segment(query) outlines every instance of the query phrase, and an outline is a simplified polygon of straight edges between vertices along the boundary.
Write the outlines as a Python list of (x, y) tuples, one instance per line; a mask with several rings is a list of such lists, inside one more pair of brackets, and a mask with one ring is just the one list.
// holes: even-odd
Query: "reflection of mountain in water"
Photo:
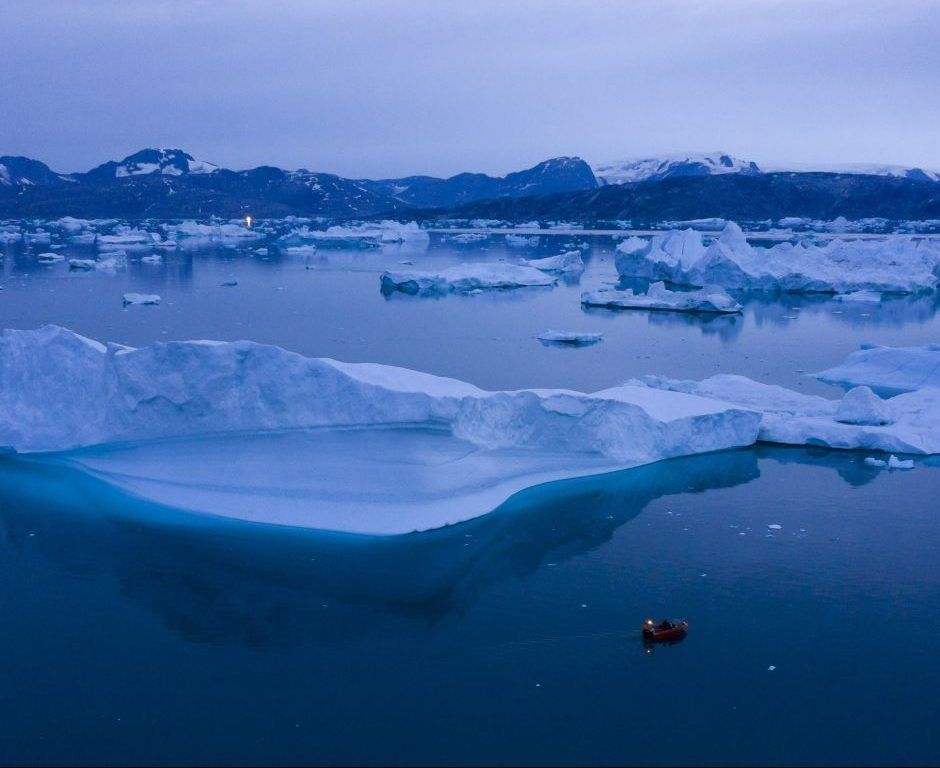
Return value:
[(213, 644), (234, 643), (256, 647), (311, 642), (332, 643), (370, 632), (392, 633), (396, 626), (429, 626), (467, 608), (483, 591), (502, 580), (526, 575), (548, 562), (558, 562), (598, 547), (656, 498), (742, 484), (758, 477), (756, 453), (742, 450), (671, 460), (613, 474), (547, 484), (519, 493), (491, 514), (463, 524), (424, 533), (390, 537), (376, 537), (328, 534), (185, 514), (132, 498), (83, 474), (11, 457), (0, 458), (0, 491), (6, 503), (0, 513), (4, 545), (16, 549), (28, 545), (77, 575), (112, 573), (124, 595), (161, 616), (164, 622), (189, 640)]

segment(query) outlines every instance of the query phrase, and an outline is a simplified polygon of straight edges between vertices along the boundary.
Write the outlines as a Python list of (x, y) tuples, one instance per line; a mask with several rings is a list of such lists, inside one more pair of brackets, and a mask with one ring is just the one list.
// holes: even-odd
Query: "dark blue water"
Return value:
[[(936, 763), (940, 756), (936, 695), (940, 682), (940, 520), (935, 513), (940, 469), (925, 462), (906, 474), (868, 470), (856, 454), (786, 449), (759, 449), (701, 456), (530, 490), (483, 519), (435, 532), (386, 539), (329, 535), (187, 516), (127, 499), (86, 478), (10, 457), (0, 460), (0, 616), (2, 762), (449, 763)], [(690, 635), (675, 646), (645, 649), (636, 629), (648, 615), (688, 616)]]
[[(0, 455), (0, 763), (685, 763), (939, 763), (940, 617), (940, 465), (923, 459), (910, 473), (866, 469), (862, 454), (762, 448), (676, 460), (612, 475), (532, 488), (484, 519), (437, 531), (387, 539), (342, 536), (187, 515), (133, 499), (59, 466)], [(127, 267), (113, 274), (69, 272), (66, 264), (41, 265), (35, 257), (49, 246), (6, 246), (0, 278), (0, 327), (32, 328), (51, 321), (96, 338), (138, 345), (161, 339), (247, 338), (342, 360), (390, 363), (456, 377), (490, 388), (558, 386), (594, 391), (647, 372), (694, 379), (725, 371), (832, 396), (837, 393), (803, 375), (836, 364), (862, 342), (923, 345), (940, 339), (936, 298), (914, 296), (854, 307), (822, 297), (748, 296), (740, 317), (712, 318), (580, 309), (579, 292), (616, 279), (610, 239), (592, 238), (585, 247), (587, 270), (580, 282), (554, 288), (432, 300), (380, 294), (378, 273), (408, 260), (418, 268), (558, 253), (568, 241), (544, 236), (537, 250), (509, 249), (501, 237), (471, 248), (432, 240), (431, 248), (324, 252), (307, 260), (275, 251), (262, 258), (243, 248), (166, 252), (164, 265), (145, 265), (133, 251)], [(649, 652), (638, 638), (638, 625), (650, 616), (688, 617), (692, 627), (685, 641)], [(604, 332), (604, 343), (577, 350), (541, 346), (534, 337), (548, 329)], [(122, 307), (126, 290), (161, 294), (160, 307)]]

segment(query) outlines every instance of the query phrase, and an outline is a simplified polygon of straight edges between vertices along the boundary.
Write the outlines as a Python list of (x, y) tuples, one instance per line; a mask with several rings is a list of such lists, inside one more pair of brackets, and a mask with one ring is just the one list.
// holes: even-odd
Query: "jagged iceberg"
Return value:
[(478, 262), (462, 264), (436, 272), (414, 270), (386, 271), (381, 274), (381, 289), (386, 293), (397, 291), (411, 295), (440, 295), (448, 293), (467, 293), (485, 290), (554, 286), (556, 278), (547, 273), (532, 267), (501, 263)]
[(554, 256), (538, 259), (530, 259), (525, 261), (525, 265), (536, 268), (541, 271), (565, 274), (581, 272), (586, 268), (580, 250), (573, 250)]
[(707, 245), (702, 234), (691, 229), (658, 235), (647, 241), (633, 237), (619, 244), (615, 258), (617, 271), (622, 277), (639, 278), (693, 286), (718, 285), (728, 289), (803, 292), (850, 293), (861, 291), (902, 294), (934, 290), (940, 275), (940, 245), (934, 241), (905, 236), (866, 240), (836, 240), (820, 245), (809, 242), (780, 243), (768, 248), (751, 246), (738, 225), (730, 221), (717, 239)]
[(605, 288), (583, 293), (581, 297), (582, 305), (590, 307), (600, 307), (612, 309), (629, 309), (699, 313), (733, 314), (741, 312), (742, 306), (730, 296), (721, 287), (709, 286), (695, 291), (669, 291), (661, 281), (650, 285), (646, 294), (636, 293), (631, 289), (623, 290)]

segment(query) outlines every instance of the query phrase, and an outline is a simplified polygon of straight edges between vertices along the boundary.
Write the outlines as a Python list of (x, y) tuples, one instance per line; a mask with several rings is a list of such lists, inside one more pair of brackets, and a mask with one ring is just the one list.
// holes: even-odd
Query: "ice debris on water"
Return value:
[(156, 305), (160, 303), (161, 297), (155, 294), (144, 294), (131, 292), (123, 294), (123, 301), (124, 305)]

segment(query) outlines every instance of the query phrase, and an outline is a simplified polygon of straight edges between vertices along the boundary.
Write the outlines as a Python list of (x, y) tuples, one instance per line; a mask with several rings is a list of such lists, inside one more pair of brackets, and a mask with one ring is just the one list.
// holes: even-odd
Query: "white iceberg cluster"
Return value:
[(429, 243), (429, 234), (414, 221), (405, 223), (389, 220), (354, 225), (336, 225), (323, 230), (311, 229), (305, 226), (294, 229), (277, 240), (280, 246), (299, 246), (310, 243), (326, 248), (334, 247), (343, 248), (368, 248), (392, 245), (407, 245), (413, 247), (426, 247)]
[(536, 268), (503, 263), (480, 262), (462, 264), (435, 272), (414, 270), (386, 271), (381, 274), (381, 287), (384, 292), (397, 291), (411, 295), (440, 295), (448, 293), (468, 293), (486, 290), (554, 286), (556, 278)]
[(801, 393), (779, 386), (760, 383), (740, 375), (720, 374), (701, 381), (677, 380), (654, 376), (643, 377), (634, 383), (655, 388), (692, 394), (755, 410), (762, 414), (759, 439), (766, 442), (794, 445), (813, 445), (841, 449), (920, 454), (940, 454), (940, 388), (928, 387), (886, 400), (881, 399), (865, 386), (848, 391), (840, 401)]
[(581, 302), (583, 306), (615, 309), (627, 309), (697, 313), (732, 314), (741, 312), (742, 306), (718, 286), (711, 286), (691, 291), (670, 291), (662, 281), (650, 284), (647, 293), (635, 293), (632, 289), (620, 290), (612, 288), (604, 288), (582, 293)]
[(187, 220), (178, 224), (168, 232), (168, 240), (189, 245), (208, 243), (233, 244), (246, 243), (265, 238), (265, 233), (250, 228), (241, 222), (218, 223), (203, 224), (192, 220)]
[(913, 293), (935, 289), (940, 273), (940, 245), (930, 240), (899, 236), (871, 240), (833, 241), (823, 244), (785, 242), (766, 248), (751, 246), (739, 226), (730, 221), (717, 239), (707, 245), (702, 234), (691, 229), (658, 235), (648, 241), (634, 237), (622, 242), (617, 248), (616, 267), (620, 276), (696, 286), (719, 285), (728, 289), (774, 291), (848, 293), (863, 291), (883, 293)]

